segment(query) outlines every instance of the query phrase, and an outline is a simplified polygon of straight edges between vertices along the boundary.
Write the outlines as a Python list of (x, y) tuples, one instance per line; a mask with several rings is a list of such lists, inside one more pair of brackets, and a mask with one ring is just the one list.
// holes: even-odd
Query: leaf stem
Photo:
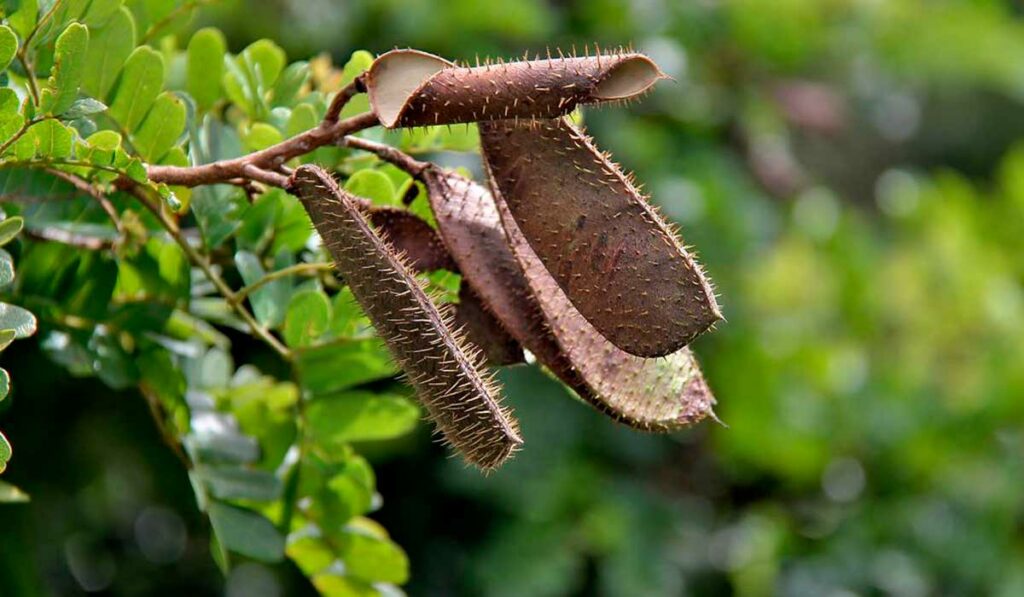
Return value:
[(424, 171), (432, 165), (428, 162), (420, 161), (394, 147), (353, 136), (345, 136), (343, 142), (346, 146), (376, 154), (379, 158), (392, 164), (403, 170), (416, 179), (420, 179)]
[(258, 280), (238, 290), (234, 295), (234, 300), (242, 301), (252, 293), (267, 284), (274, 281), (291, 275), (300, 274), (327, 272), (332, 270), (334, 266), (330, 263), (320, 262), (318, 263), (300, 263), (270, 272)]
[(176, 223), (169, 218), (160, 207), (159, 203), (155, 203), (147, 197), (147, 190), (139, 184), (119, 178), (118, 186), (135, 196), (156, 218), (182, 249), (191, 262), (202, 271), (218, 291), (232, 307), (236, 313), (248, 326), (254, 334), (268, 345), (285, 361), (291, 361), (292, 354), (281, 342), (259, 323), (237, 298), (233, 290), (213, 268), (210, 260), (195, 249), (182, 234)]

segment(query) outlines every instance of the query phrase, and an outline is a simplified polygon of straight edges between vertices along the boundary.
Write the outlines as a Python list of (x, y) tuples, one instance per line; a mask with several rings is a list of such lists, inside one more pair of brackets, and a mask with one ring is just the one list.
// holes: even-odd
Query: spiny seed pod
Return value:
[(714, 398), (691, 350), (687, 346), (661, 358), (642, 358), (621, 350), (611, 343), (577, 311), (519, 231), (509, 212), (499, 203), (498, 208), (513, 251), (544, 314), (550, 330), (574, 367), (576, 372), (587, 384), (590, 394), (588, 398), (608, 414), (631, 426), (650, 431), (669, 431), (693, 424), (713, 413)]
[(629, 100), (640, 96), (665, 76), (651, 59), (639, 53), (626, 52), (580, 57), (562, 57), (497, 63), (474, 67), (460, 66), (434, 55), (415, 50), (393, 50), (378, 57), (367, 73), (365, 83), (372, 108), (382, 124), (387, 128), (465, 123), (497, 119), (550, 118), (567, 114), (581, 104)]
[(454, 309), (454, 321), (465, 333), (468, 340), (474, 345), (480, 348), (488, 365), (493, 366), (511, 365), (524, 362), (524, 355), (522, 347), (519, 343), (485, 307), (479, 297), (466, 282), (462, 282), (459, 293), (459, 302)]
[(372, 226), (355, 198), (342, 190), (325, 170), (316, 166), (306, 165), (298, 167), (288, 180), (288, 190), (300, 198), (354, 295), (417, 391), (418, 396), (445, 438), (467, 461), (484, 469), (496, 468), (522, 444), (517, 424), (510, 412), (499, 405), (499, 392), (493, 379), (479, 372), (480, 358), (466, 347), (461, 335), (451, 332), (449, 319), (427, 296), (405, 262)]
[(458, 266), (463, 278), (481, 299), (484, 305), (516, 340), (540, 361), (553, 370), (571, 370), (571, 364), (566, 360), (554, 338), (547, 332), (543, 316), (509, 247), (490, 193), (483, 187), (464, 177), (437, 167), (429, 167), (422, 175), (428, 190), (428, 196), (441, 237)]
[(484, 304), (516, 339), (583, 399), (611, 417), (634, 428), (650, 431), (668, 431), (694, 423), (710, 413), (714, 400), (691, 352), (685, 348), (664, 358), (646, 359), (629, 354), (612, 345), (578, 313), (534, 254), (510, 219), (511, 241), (503, 228), (496, 203), (486, 189), (458, 175), (432, 167), (424, 175), (440, 233), (463, 274), (463, 278), (480, 296)]
[(482, 153), (493, 184), (524, 237), (577, 310), (610, 342), (629, 353), (644, 357), (664, 356), (679, 350), (722, 318), (711, 287), (702, 270), (677, 239), (676, 234), (606, 154), (597, 151), (591, 139), (563, 119), (525, 122), (499, 121), (480, 124)]
[(419, 272), (442, 269), (455, 270), (455, 265), (435, 230), (423, 220), (407, 210), (390, 207), (374, 207), (369, 208), (369, 219), (377, 229), (382, 232), (395, 250), (404, 255), (413, 270)]

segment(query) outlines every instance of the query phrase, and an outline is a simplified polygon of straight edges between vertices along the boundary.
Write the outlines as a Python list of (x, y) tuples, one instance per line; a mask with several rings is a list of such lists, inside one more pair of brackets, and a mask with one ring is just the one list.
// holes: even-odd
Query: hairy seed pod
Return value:
[(639, 53), (628, 52), (580, 57), (565, 57), (497, 63), (474, 67), (460, 66), (434, 55), (415, 50), (393, 50), (378, 57), (367, 73), (365, 82), (372, 108), (382, 124), (387, 128), (452, 124), (501, 119), (550, 118), (567, 114), (581, 104), (628, 100), (640, 96), (665, 76), (651, 59)]
[(288, 190), (300, 198), (354, 295), (416, 390), (417, 394), (446, 440), (469, 462), (487, 470), (497, 467), (522, 445), (517, 423), (508, 410), (501, 407), (499, 390), (491, 378), (480, 372), (480, 359), (466, 345), (462, 337), (450, 330), (450, 318), (430, 300), (404, 260), (372, 226), (355, 198), (342, 190), (325, 170), (316, 166), (304, 165), (296, 169), (288, 180)]
[(369, 217), (374, 226), (384, 234), (394, 249), (403, 254), (414, 271), (421, 272), (443, 269), (454, 270), (455, 265), (435, 230), (426, 222), (411, 212), (399, 208), (374, 206), (369, 209)]
[(687, 347), (664, 358), (646, 359), (626, 353), (609, 342), (575, 310), (555, 281), (533, 253), (509, 217), (512, 242), (502, 225), (496, 203), (486, 189), (458, 175), (432, 167), (424, 175), (441, 236), (468, 283), (509, 332), (545, 366), (586, 401), (611, 417), (634, 428), (649, 431), (668, 431), (694, 423), (710, 414), (714, 400), (691, 351)]
[(624, 351), (643, 357), (665, 356), (679, 350), (722, 318), (711, 285), (696, 262), (677, 239), (675, 233), (614, 163), (596, 149), (591, 139), (563, 119), (526, 122), (498, 121), (480, 124), (482, 153), (492, 182), (526, 240), (577, 310), (606, 338)]
[(522, 347), (509, 333), (493, 314), (488, 311), (480, 298), (467, 283), (463, 282), (460, 287), (458, 303), (454, 311), (454, 322), (465, 331), (467, 339), (481, 350), (487, 364), (491, 366), (499, 366), (510, 365), (524, 362), (524, 355)]

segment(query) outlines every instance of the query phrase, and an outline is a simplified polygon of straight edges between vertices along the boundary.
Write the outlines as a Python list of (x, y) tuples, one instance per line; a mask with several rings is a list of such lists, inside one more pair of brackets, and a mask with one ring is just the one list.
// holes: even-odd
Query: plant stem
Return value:
[(160, 166), (150, 165), (147, 169), (149, 179), (153, 182), (192, 187), (201, 185), (225, 182), (234, 178), (246, 178), (246, 168), (251, 166), (263, 170), (275, 171), (290, 159), (303, 155), (323, 146), (335, 144), (347, 135), (378, 125), (378, 119), (373, 113), (367, 112), (335, 123), (323, 122), (319, 125), (271, 147), (237, 158), (229, 159), (192, 167)]
[(417, 160), (405, 153), (391, 146), (352, 136), (345, 136), (343, 141), (346, 146), (376, 154), (381, 159), (390, 163), (405, 171), (414, 178), (419, 179), (425, 170), (430, 167), (430, 163)]
[(270, 272), (255, 282), (240, 289), (234, 295), (234, 300), (241, 301), (245, 299), (249, 295), (263, 286), (278, 279), (297, 274), (316, 273), (332, 271), (333, 267), (332, 263), (300, 263)]
[(252, 332), (274, 350), (282, 359), (289, 361), (292, 356), (291, 352), (263, 326), (253, 316), (236, 297), (234, 292), (218, 273), (213, 268), (208, 258), (192, 247), (181, 233), (176, 223), (165, 214), (158, 203), (152, 202), (146, 195), (146, 190), (138, 184), (120, 179), (119, 186), (136, 197), (156, 218), (182, 249), (191, 262), (202, 271), (218, 291), (232, 307), (240, 318), (248, 325)]

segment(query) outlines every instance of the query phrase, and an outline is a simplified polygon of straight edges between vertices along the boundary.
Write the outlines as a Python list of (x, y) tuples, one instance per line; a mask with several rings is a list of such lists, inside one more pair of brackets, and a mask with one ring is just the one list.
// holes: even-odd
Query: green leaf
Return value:
[(307, 62), (301, 61), (292, 64), (285, 68), (278, 79), (273, 91), (273, 106), (291, 106), (295, 101), (299, 92), (310, 76), (310, 68)]
[[(3, 401), (9, 393), (10, 389), (10, 377), (8, 372), (4, 369), (0, 368), (0, 401)], [(3, 330), (0, 334), (2, 337), (5, 333), (8, 338), (13, 339), (13, 334), (10, 334), (11, 330)]]
[(47, 86), (43, 91), (41, 102), (44, 112), (54, 114), (62, 114), (70, 107), (77, 97), (85, 69), (89, 40), (89, 32), (87, 27), (79, 23), (72, 23), (58, 38), (55, 45), (54, 64)]
[(63, 120), (72, 120), (90, 116), (105, 111), (108, 106), (99, 101), (89, 97), (85, 97), (76, 100), (65, 112), (63, 116)]
[(35, 26), (37, 22), (39, 10), (37, 0), (20, 0), (17, 9), (8, 15), (8, 22), (14, 30), (23, 38), (27, 36)]
[(350, 391), (317, 398), (309, 403), (307, 412), (311, 437), (327, 449), (336, 449), (346, 442), (382, 440), (393, 438), (407, 433), (415, 427), (420, 417), (420, 412), (416, 405), (404, 397), (360, 391)]
[(365, 383), (394, 376), (399, 371), (391, 359), (382, 341), (374, 339), (337, 342), (298, 351), (296, 363), (300, 381), (304, 387), (314, 395), (326, 394)]
[(183, 101), (171, 92), (164, 92), (155, 100), (150, 111), (133, 137), (133, 144), (141, 157), (148, 162), (155, 162), (165, 155), (168, 151), (182, 135), (186, 122), (186, 108)]
[(124, 7), (120, 7), (103, 27), (90, 31), (90, 41), (82, 81), (82, 90), (97, 98), (107, 98), (125, 62), (135, 46), (135, 24), (130, 11)]
[(343, 575), (339, 572), (330, 571), (314, 575), (311, 581), (321, 595), (328, 597), (381, 597), (385, 595), (402, 595), (400, 591), (393, 587), (389, 590), (384, 590), (388, 585), (381, 583), (372, 584)]
[(223, 76), (224, 58), (226, 51), (226, 42), (222, 33), (216, 28), (204, 28), (196, 32), (189, 41), (187, 50), (186, 73), (186, 89), (196, 102), (199, 110), (203, 111), (211, 107), (221, 96), (221, 80)]
[(30, 160), (36, 157), (59, 159), (71, 156), (73, 136), (71, 130), (57, 120), (49, 119), (33, 124), (25, 134), (12, 147), (14, 155), (21, 160)]
[(17, 338), (24, 338), (33, 335), (37, 328), (37, 322), (35, 316), (30, 312), (20, 307), (6, 303), (0, 303), (0, 329), (8, 330), (15, 330)]
[(319, 535), (319, 530), (311, 524), (290, 534), (287, 542), (286, 553), (307, 576), (311, 576), (327, 568), (336, 559), (330, 547), (322, 539)]
[(4, 71), (13, 59), (17, 51), (18, 43), (16, 35), (10, 28), (5, 25), (0, 25), (0, 72)]
[(9, 461), (12, 455), (11, 447), (8, 441), (1, 431), (0, 433), (0, 473), (4, 472)]
[(26, 503), (30, 501), (29, 495), (24, 492), (14, 485), (1, 481), (0, 482), (0, 503)]
[(86, 147), (83, 157), (91, 163), (99, 165), (113, 165), (117, 151), (121, 148), (121, 134), (113, 131), (105, 130), (96, 132), (86, 139)]
[(287, 344), (291, 347), (308, 346), (328, 329), (331, 319), (331, 305), (326, 295), (320, 289), (311, 289), (298, 292), (293, 295), (288, 305), (284, 323), (284, 337)]
[(399, 205), (401, 200), (395, 197), (395, 188), (390, 178), (379, 171), (368, 169), (363, 169), (354, 174), (345, 182), (345, 189), (354, 195), (368, 199), (378, 205)]
[(335, 296), (332, 303), (333, 318), (331, 325), (331, 333), (338, 337), (355, 339), (371, 337), (373, 333), (372, 325), (354, 297), (349, 287), (345, 285)]
[(389, 582), (399, 584), (408, 581), (409, 565), (407, 557), (403, 551), (387, 537), (382, 528), (367, 519), (357, 518), (345, 528), (341, 535), (340, 559), (344, 562), (346, 575), (369, 582)]
[[(372, 54), (363, 50), (358, 50), (353, 53), (348, 61), (343, 68), (341, 84), (345, 86), (366, 70), (372, 65), (374, 58)], [(346, 118), (366, 111), (370, 109), (369, 102), (366, 94), (360, 94), (348, 101), (343, 109), (340, 116)]]
[(260, 561), (273, 563), (282, 560), (284, 552), (284, 540), (269, 520), (255, 512), (218, 502), (211, 502), (208, 511), (213, 528), (219, 540), (225, 548)]
[(0, 351), (4, 350), (16, 339), (17, 335), (16, 330), (6, 329), (0, 331)]
[(11, 256), (7, 251), (0, 249), (0, 288), (13, 282), (15, 275), (13, 260)]
[(286, 54), (276, 43), (268, 39), (261, 39), (249, 45), (242, 54), (245, 59), (251, 60), (251, 64), (255, 67), (254, 73), (258, 75), (258, 81), (262, 91), (269, 91), (276, 82), (286, 63)]
[(24, 226), (24, 220), (19, 216), (13, 216), (15, 217), (10, 217), (0, 222), (0, 246), (3, 246), (7, 244), (11, 241), (20, 233)]
[(164, 61), (160, 54), (147, 46), (140, 46), (129, 57), (120, 76), (120, 80), (108, 104), (110, 106), (108, 113), (126, 130), (131, 132), (136, 130), (159, 94), (162, 87), (164, 76)]
[[(290, 287), (287, 280), (273, 280), (250, 293), (248, 298), (253, 308), (254, 314), (260, 323), (268, 327), (276, 327), (284, 321)], [(258, 257), (247, 251), (238, 251), (235, 256), (235, 263), (243, 280), (247, 285), (255, 283), (264, 277), (266, 273)]]
[(109, 21), (122, 7), (123, 0), (93, 0), (81, 18), (81, 21), (87, 25), (92, 30), (97, 28), (106, 26)]
[(282, 141), (283, 137), (280, 131), (272, 125), (261, 122), (255, 122), (249, 127), (247, 132), (243, 136), (243, 140), (248, 150), (252, 151), (256, 151), (264, 149)]
[(293, 136), (315, 127), (319, 123), (319, 119), (313, 106), (309, 104), (304, 103), (295, 107), (292, 111), (286, 127), (286, 135)]
[(208, 487), (212, 495), (220, 499), (243, 499), (259, 501), (273, 501), (280, 497), (282, 487), (280, 481), (270, 472), (233, 466), (202, 466), (195, 469), (198, 475)]
[(0, 118), (10, 118), (11, 116), (19, 114), (20, 106), (20, 101), (16, 92), (12, 89), (4, 87), (0, 89)]

